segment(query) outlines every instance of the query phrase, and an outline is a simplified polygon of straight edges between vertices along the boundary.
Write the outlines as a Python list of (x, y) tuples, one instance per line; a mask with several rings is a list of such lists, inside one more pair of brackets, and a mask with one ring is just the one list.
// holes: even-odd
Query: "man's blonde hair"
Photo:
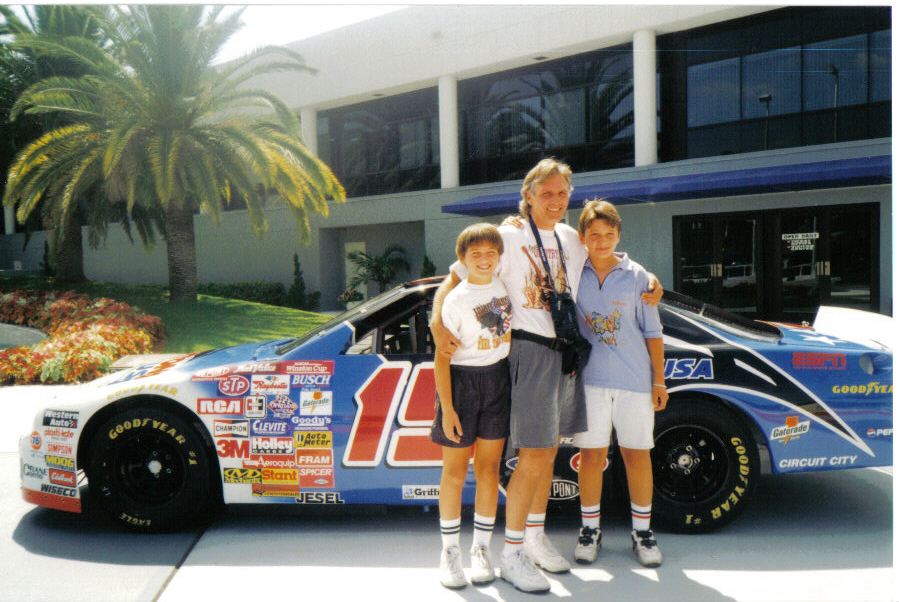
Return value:
[(456, 253), (458, 257), (462, 258), (470, 246), (486, 243), (494, 246), (501, 255), (504, 249), (502, 237), (496, 226), (489, 223), (484, 222), (471, 225), (467, 227), (461, 232), (457, 238), (456, 247)]
[(582, 237), (594, 221), (599, 220), (605, 221), (612, 227), (616, 228), (620, 235), (622, 227), (622, 220), (617, 210), (613, 204), (605, 200), (599, 199), (592, 199), (586, 203), (580, 215), (578, 223), (578, 232)]
[(555, 175), (559, 175), (563, 176), (570, 191), (572, 188), (571, 184), (572, 172), (570, 166), (555, 159), (550, 157), (542, 160), (528, 172), (524, 179), (523, 185), (521, 189), (521, 199), (519, 205), (520, 214), (525, 217), (530, 217), (530, 207), (527, 201), (526, 193), (532, 193), (534, 188)]

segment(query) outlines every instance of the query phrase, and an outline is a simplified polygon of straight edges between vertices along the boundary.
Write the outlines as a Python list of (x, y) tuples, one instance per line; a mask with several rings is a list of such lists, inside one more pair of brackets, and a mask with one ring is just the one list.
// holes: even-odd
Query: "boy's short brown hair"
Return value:
[(582, 237), (592, 222), (599, 220), (604, 220), (612, 227), (617, 228), (620, 235), (622, 228), (622, 220), (614, 205), (606, 200), (596, 199), (592, 199), (585, 204), (578, 221), (578, 232)]
[(495, 225), (483, 222), (471, 225), (467, 227), (459, 234), (456, 244), (456, 253), (458, 257), (463, 258), (468, 248), (476, 244), (488, 243), (494, 246), (501, 255), (504, 249), (501, 235)]

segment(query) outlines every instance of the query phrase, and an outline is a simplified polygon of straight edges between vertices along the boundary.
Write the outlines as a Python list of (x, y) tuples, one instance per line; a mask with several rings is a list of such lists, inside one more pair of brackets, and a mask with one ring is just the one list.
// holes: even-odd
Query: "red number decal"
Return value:
[(377, 466), (380, 462), (387, 443), (389, 433), (405, 383), (411, 369), (410, 362), (389, 362), (381, 365), (360, 388), (355, 397), (358, 407), (342, 463), (347, 466)]
[(436, 387), (434, 373), (433, 362), (424, 362), (415, 366), (401, 403), (398, 415), (398, 421), (401, 426), (424, 427), (430, 427), (435, 417), (436, 407)]

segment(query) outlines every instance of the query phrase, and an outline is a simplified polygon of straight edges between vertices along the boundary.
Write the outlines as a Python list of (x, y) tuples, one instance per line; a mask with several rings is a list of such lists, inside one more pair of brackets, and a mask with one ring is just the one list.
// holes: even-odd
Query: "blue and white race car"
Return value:
[[(196, 353), (102, 377), (54, 400), (35, 417), (32, 431), (19, 441), (23, 498), (37, 505), (79, 513), (86, 495), (119, 521), (143, 530), (169, 529), (193, 521), (223, 503), (352, 504), (435, 504), (439, 491), (441, 450), (427, 438), (435, 409), (433, 345), (428, 326), (431, 299), (440, 279), (428, 279), (396, 287), (300, 337)], [(823, 307), (814, 327), (750, 321), (669, 291), (660, 305), (666, 348), (666, 379), (671, 397), (668, 408), (656, 416), (654, 462), (655, 478), (654, 520), (667, 528), (694, 532), (707, 531), (729, 522), (747, 505), (760, 476), (760, 457), (769, 458), (773, 474), (892, 465), (892, 350), (877, 337), (893, 319), (864, 312)], [(577, 449), (563, 446), (557, 459), (553, 495), (558, 500), (577, 497)], [(469, 477), (462, 501), (473, 504), (474, 480)], [(509, 450), (505, 473), (515, 466), (514, 450)]]

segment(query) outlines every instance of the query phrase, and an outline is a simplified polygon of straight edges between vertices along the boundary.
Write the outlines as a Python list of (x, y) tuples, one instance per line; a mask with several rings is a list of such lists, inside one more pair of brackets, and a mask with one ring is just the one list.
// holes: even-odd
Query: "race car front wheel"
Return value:
[(198, 517), (207, 508), (212, 497), (213, 487), (210, 473), (208, 452), (196, 430), (176, 415), (157, 408), (135, 408), (113, 415), (98, 429), (90, 444), (86, 470), (92, 498), (117, 520), (144, 531), (163, 531), (179, 527)]
[(731, 521), (744, 509), (756, 486), (760, 470), (758, 452), (751, 431), (720, 402), (697, 398), (672, 399), (667, 409), (655, 415), (655, 446), (651, 453), (654, 477), (653, 522), (675, 531), (699, 533), (713, 530)]

